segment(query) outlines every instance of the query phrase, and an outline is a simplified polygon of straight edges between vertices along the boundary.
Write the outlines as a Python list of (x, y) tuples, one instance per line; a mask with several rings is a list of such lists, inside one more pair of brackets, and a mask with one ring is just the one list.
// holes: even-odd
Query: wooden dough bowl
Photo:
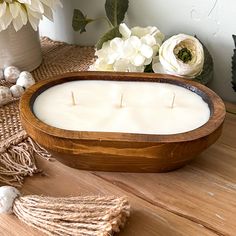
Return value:
[[(22, 125), (29, 135), (31, 137), (41, 145), (50, 151), (58, 160), (67, 165), (78, 169), (108, 171), (137, 172), (163, 172), (173, 170), (183, 166), (215, 142), (221, 134), (223, 122), (225, 117), (225, 106), (221, 99), (215, 93), (205, 86), (195, 82), (168, 75), (140, 73), (122, 73), (100, 72), (80, 72), (76, 73), (71, 73), (55, 77), (49, 80), (43, 80), (33, 86), (26, 91), (22, 97), (20, 104), (21, 116)], [(159, 135), (122, 133), (110, 132), (95, 132), (73, 131), (65, 130), (53, 127), (46, 124), (39, 120), (34, 114), (32, 108), (36, 97), (41, 93), (52, 86), (73, 80), (107, 80), (157, 82), (174, 84), (188, 89), (200, 95), (209, 106), (211, 114), (209, 121), (201, 127), (191, 131), (179, 134), (169, 135)]]

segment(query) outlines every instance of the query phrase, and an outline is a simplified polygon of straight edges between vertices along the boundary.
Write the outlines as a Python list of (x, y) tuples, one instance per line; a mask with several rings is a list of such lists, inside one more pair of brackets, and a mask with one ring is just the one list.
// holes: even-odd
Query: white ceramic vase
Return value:
[(0, 68), (4, 68), (10, 65), (17, 66), (20, 70), (24, 70), (31, 71), (38, 67), (42, 61), (42, 55), (41, 48), (38, 31), (34, 31), (30, 24), (23, 26), (17, 33), (11, 24), (6, 30), (0, 32)]

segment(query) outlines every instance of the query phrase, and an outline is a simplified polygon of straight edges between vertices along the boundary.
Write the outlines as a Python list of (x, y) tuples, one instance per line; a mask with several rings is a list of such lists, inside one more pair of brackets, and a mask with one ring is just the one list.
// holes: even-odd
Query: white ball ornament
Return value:
[(18, 98), (21, 97), (21, 96), (24, 92), (24, 88), (22, 86), (18, 85), (14, 85), (10, 87), (10, 89), (11, 93), (14, 98)]
[(8, 66), (10, 67), (6, 67), (4, 70), (4, 76), (6, 81), (10, 83), (16, 83), (16, 82), (19, 77), (20, 73), (20, 71), (17, 67), (13, 66)]
[(21, 72), (19, 77), (16, 82), (16, 84), (21, 86), (26, 89), (30, 87), (35, 84), (35, 81), (31, 73), (26, 71), (22, 71), (24, 72)]
[(4, 86), (0, 86), (0, 108), (3, 104), (4, 105), (11, 101), (12, 97), (12, 96), (11, 92), (9, 88)]
[(15, 199), (20, 196), (20, 192), (15, 188), (10, 186), (3, 186), (1, 187), (0, 188), (0, 213), (3, 214), (11, 214), (13, 210), (13, 206), (14, 202)]

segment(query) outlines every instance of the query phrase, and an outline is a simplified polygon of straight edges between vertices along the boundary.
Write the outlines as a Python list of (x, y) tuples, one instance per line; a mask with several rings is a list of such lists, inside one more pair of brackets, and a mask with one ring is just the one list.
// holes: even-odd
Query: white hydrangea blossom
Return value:
[(145, 66), (151, 64), (152, 60), (157, 54), (164, 38), (164, 35), (155, 27), (148, 27), (144, 28), (140, 27), (136, 27), (129, 29), (126, 24), (122, 23), (119, 27), (119, 31), (123, 37), (121, 38), (117, 37), (104, 43), (101, 49), (96, 51), (95, 54), (97, 58), (93, 65), (90, 66), (90, 70), (97, 71), (112, 71), (135, 72), (144, 72)]
[(11, 23), (12, 23), (16, 31), (20, 30), (29, 20), (29, 22), (36, 32), (41, 18), (42, 20), (42, 16), (46, 16), (49, 20), (53, 20), (53, 14), (52, 10), (53, 10), (58, 6), (62, 7), (60, 0), (4, 0), (0, 1), (0, 32), (7, 29)]

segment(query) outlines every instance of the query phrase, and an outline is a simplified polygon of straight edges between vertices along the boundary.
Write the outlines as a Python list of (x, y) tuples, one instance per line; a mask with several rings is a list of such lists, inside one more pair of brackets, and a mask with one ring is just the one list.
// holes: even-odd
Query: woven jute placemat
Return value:
[[(0, 108), (0, 185), (6, 184), (11, 185), (21, 185), (25, 176), (39, 172), (35, 162), (35, 155), (37, 154), (42, 157), (48, 159), (50, 158), (50, 154), (31, 139), (24, 130), (21, 125), (20, 117), (19, 104), (19, 100), (13, 100), (12, 102)], [(41, 41), (43, 56), (43, 61), (39, 68), (32, 72), (33, 75), (36, 81), (50, 78), (54, 76), (68, 72), (73, 72), (87, 70), (94, 56), (94, 47), (83, 47), (75, 45), (71, 45), (61, 42), (56, 42), (44, 37)], [(0, 80), (0, 85), (9, 86), (4, 80)]]

